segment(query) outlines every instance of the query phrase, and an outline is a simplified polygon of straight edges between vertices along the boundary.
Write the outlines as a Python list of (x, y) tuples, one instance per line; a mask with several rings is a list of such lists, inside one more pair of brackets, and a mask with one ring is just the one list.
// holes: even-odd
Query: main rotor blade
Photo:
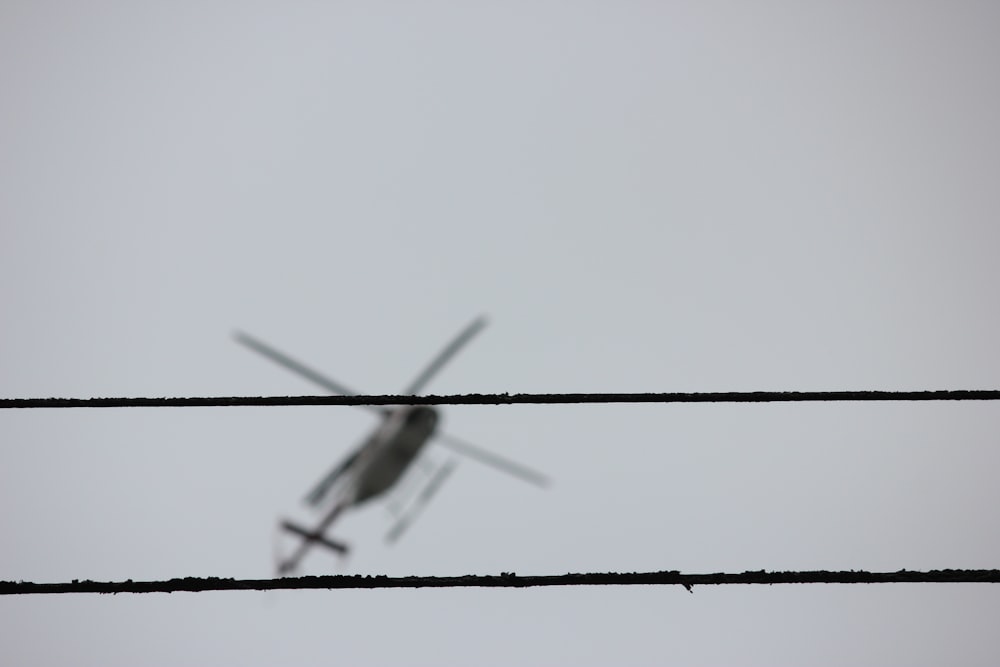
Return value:
[(325, 376), (277, 350), (245, 333), (237, 331), (233, 336), (237, 341), (273, 361), (321, 386), (332, 393), (350, 396), (358, 393), (351, 389)]
[(545, 475), (520, 464), (506, 459), (486, 450), (444, 433), (439, 433), (436, 437), (439, 443), (480, 462), (495, 468), (543, 488), (548, 486), (549, 478)]
[(485, 317), (479, 316), (464, 329), (441, 351), (427, 367), (402, 393), (414, 395), (419, 393), (423, 388), (448, 360), (453, 356), (474, 336), (487, 324)]

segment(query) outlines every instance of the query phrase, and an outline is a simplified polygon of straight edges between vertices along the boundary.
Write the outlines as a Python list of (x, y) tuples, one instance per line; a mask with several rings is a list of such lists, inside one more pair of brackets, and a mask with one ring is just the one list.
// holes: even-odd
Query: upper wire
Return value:
[(439, 395), (339, 395), (193, 397), (2, 398), (0, 408), (108, 408), (131, 407), (217, 407), (335, 405), (357, 406), (398, 405), (469, 405), (640, 403), (760, 403), (783, 402), (880, 402), (903, 401), (985, 401), (1000, 400), (1000, 390), (948, 390), (902, 391), (871, 390), (867, 391), (783, 391), (705, 392), (615, 393), (478, 393)]

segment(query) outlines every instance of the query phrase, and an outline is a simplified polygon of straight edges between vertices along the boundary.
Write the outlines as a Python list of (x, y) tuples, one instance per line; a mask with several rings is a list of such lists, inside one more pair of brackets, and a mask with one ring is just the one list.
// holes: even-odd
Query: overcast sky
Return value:
[[(999, 389), (1000, 175), (1000, 9), (991, 2), (582, 2), (7, 2), (0, 3), (0, 395), (5, 397), (311, 394), (318, 389), (233, 342), (233, 330), (245, 330), (363, 392), (399, 392), (451, 336), (480, 313), (491, 323), (427, 388), (433, 393), (472, 392)], [(997, 523), (1000, 410), (994, 403), (845, 404), (450, 407), (443, 410), (444, 430), (545, 471), (555, 480), (544, 492), (466, 460), (399, 545), (383, 543), (392, 518), (379, 503), (346, 516), (332, 533), (355, 547), (348, 561), (316, 551), (304, 563), (305, 574), (559, 574), (576, 571), (996, 568), (1000, 563)], [(13, 597), (0, 599), (0, 662), (7, 664), (379, 664), (995, 665), (1000, 657), (998, 589), (987, 584), (682, 588), (252, 592), (156, 595)], [(213, 576), (262, 578), (273, 574), (276, 520), (308, 516), (299, 502), (312, 483), (370, 432), (376, 418), (352, 407), (4, 411), (0, 416), (0, 579), (44, 582)], [(429, 446), (429, 464), (451, 460), (446, 449)]]

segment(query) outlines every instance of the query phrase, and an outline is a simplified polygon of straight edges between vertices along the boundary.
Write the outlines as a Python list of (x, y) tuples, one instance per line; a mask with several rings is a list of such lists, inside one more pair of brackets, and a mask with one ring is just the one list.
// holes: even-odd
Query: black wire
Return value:
[(484, 405), (632, 403), (720, 403), (803, 402), (941, 401), (1000, 400), (1000, 390), (935, 390), (931, 391), (796, 391), (774, 392), (763, 391), (745, 392), (588, 393), (509, 393), (433, 395), (421, 396), (397, 395), (213, 397), (165, 397), (161, 398), (139, 397), (79, 398), (14, 398), (0, 399), (0, 408), (99, 408), (122, 407), (210, 407), (336, 405), (446, 405), (477, 404)]
[(179, 578), (161, 581), (134, 581), (98, 582), (86, 580), (61, 583), (44, 583), (0, 581), (0, 595), (91, 593), (114, 593), (197, 592), (231, 590), (322, 589), (425, 588), (478, 587), (509, 587), (627, 585), (681, 585), (689, 590), (697, 585), (754, 584), (820, 584), (927, 583), (1000, 583), (1000, 570), (950, 570), (879, 572), (855, 571), (795, 571), (781, 572), (751, 571), (740, 573), (684, 574), (677, 571), (634, 573), (599, 573), (529, 576), (519, 576), (515, 574), (426, 577), (417, 576), (399, 577), (354, 575), (310, 576), (271, 579)]

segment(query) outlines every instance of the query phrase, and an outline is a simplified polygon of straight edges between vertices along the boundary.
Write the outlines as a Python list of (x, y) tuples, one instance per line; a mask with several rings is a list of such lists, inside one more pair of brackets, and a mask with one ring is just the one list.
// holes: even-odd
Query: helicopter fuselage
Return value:
[(439, 420), (438, 412), (434, 408), (426, 406), (405, 406), (394, 409), (364, 444), (354, 465), (355, 469), (348, 504), (357, 504), (382, 494), (392, 487), (399, 480), (433, 434)]

